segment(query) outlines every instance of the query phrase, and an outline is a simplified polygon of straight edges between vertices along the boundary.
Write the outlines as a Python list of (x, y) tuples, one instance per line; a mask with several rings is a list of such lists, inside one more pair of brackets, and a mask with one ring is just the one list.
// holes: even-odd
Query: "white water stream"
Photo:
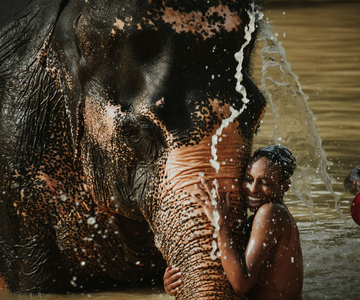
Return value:
[(311, 191), (309, 188), (316, 178), (320, 179), (335, 200), (335, 209), (343, 219), (343, 216), (338, 206), (338, 196), (334, 193), (331, 181), (326, 169), (328, 164), (325, 151), (322, 147), (322, 141), (316, 129), (314, 122), (316, 119), (310, 109), (307, 102), (309, 98), (303, 91), (297, 75), (293, 73), (291, 65), (286, 58), (286, 52), (277, 38), (277, 34), (273, 33), (269, 24), (264, 22), (257, 42), (263, 45), (261, 52), (261, 56), (263, 65), (261, 72), (261, 76), (262, 90), (272, 110), (274, 125), (274, 132), (273, 136), (274, 144), (283, 145), (290, 149), (297, 159), (297, 167), (292, 178), (292, 184), (291, 188), (294, 193), (309, 209), (312, 215), (313, 202), (311, 198)]
[[(211, 165), (216, 171), (217, 174), (221, 164), (217, 161), (217, 157), (216, 153), (217, 151), (216, 146), (220, 140), (221, 135), (224, 128), (228, 127), (228, 125), (236, 119), (242, 112), (246, 110), (246, 104), (250, 101), (247, 97), (247, 93), (246, 89), (242, 83), (243, 79), (242, 67), (243, 63), (244, 55), (244, 50), (246, 46), (251, 42), (252, 35), (255, 30), (255, 23), (263, 18), (263, 14), (254, 8), (254, 4), (251, 5), (251, 10), (247, 12), (249, 16), (249, 24), (245, 26), (245, 31), (244, 35), (245, 41), (240, 50), (235, 54), (235, 58), (238, 63), (235, 76), (237, 83), (235, 88), (242, 96), (242, 100), (243, 104), (240, 110), (236, 110), (232, 105), (230, 108), (231, 113), (230, 117), (223, 119), (221, 125), (216, 132), (212, 137), (211, 153), (213, 157), (210, 161)], [(221, 252), (216, 253), (217, 248), (217, 244), (216, 240), (217, 236), (217, 233), (220, 228), (218, 223), (219, 219), (219, 213), (217, 210), (217, 201), (215, 200), (212, 203), (214, 208), (213, 213), (213, 219), (212, 224), (214, 228), (213, 240), (212, 245), (212, 250), (210, 254), (212, 260), (216, 260), (217, 258), (221, 256)], [(213, 199), (217, 198), (216, 190), (212, 188), (212, 195)]]

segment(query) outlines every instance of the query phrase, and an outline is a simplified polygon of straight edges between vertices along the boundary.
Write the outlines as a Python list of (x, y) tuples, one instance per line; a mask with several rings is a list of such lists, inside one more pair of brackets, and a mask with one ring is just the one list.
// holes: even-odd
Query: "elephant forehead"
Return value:
[(206, 12), (195, 11), (189, 12), (181, 12), (170, 7), (166, 7), (163, 9), (162, 20), (166, 23), (170, 24), (175, 32), (180, 33), (187, 33), (200, 34), (205, 39), (213, 36), (222, 29), (224, 29), (229, 32), (234, 30), (237, 31), (241, 23), (241, 20), (237, 13), (233, 12), (227, 6), (221, 5), (210, 7)]
[(214, 36), (222, 30), (229, 32), (234, 31), (238, 31), (242, 22), (240, 16), (226, 5), (220, 4), (216, 6), (211, 6), (205, 11), (200, 11), (196, 10), (190, 11), (182, 11), (166, 5), (159, 9), (151, 10), (147, 11), (147, 16), (139, 16), (138, 13), (131, 14), (122, 14), (114, 18), (111, 34), (115, 35), (116, 31), (122, 31), (124, 32), (131, 28), (135, 28), (139, 30), (143, 29), (143, 26), (158, 29), (158, 21), (160, 20), (171, 27), (176, 33), (191, 33), (198, 36), (202, 36), (204, 40)]

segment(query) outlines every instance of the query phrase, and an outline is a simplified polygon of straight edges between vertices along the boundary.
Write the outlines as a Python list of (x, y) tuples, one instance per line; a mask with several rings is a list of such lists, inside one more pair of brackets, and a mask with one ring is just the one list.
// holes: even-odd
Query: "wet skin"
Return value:
[[(15, 21), (2, 31), (0, 54), (0, 109), (0, 272), (9, 290), (27, 293), (79, 291), (94, 286), (103, 287), (103, 282), (142, 282), (143, 278), (161, 278), (156, 269), (163, 269), (164, 262), (181, 267), (184, 282), (179, 290), (180, 298), (186, 299), (219, 297), (223, 299), (235, 297), (223, 274), (220, 262), (211, 260), (208, 253), (212, 240), (212, 227), (191, 195), (200, 173), (210, 179), (216, 177), (231, 191), (233, 212), (230, 217), (236, 237), (241, 241), (242, 231), (239, 215), (245, 217), (240, 184), (246, 161), (250, 154), (252, 139), (265, 109), (264, 97), (250, 78), (250, 56), (255, 42), (256, 30), (244, 52), (244, 59), (241, 66), (244, 86), (249, 100), (245, 108), (241, 94), (235, 91), (237, 62), (233, 56), (244, 43), (244, 28), (248, 21), (251, 1), (182, 1), (136, 1), (74, 0), (64, 1), (34, 0), (28, 10), (20, 13)], [(245, 111), (226, 127), (217, 146), (217, 153), (221, 168), (217, 174), (210, 164), (212, 137), (220, 126), (223, 119), (231, 116), (231, 108)], [(201, 282), (191, 279), (202, 278)]]
[[(247, 294), (249, 299), (301, 299), (303, 271), (301, 248), (297, 229), (292, 217), (283, 202), (283, 195), (288, 190), (290, 181), (282, 182), (280, 167), (275, 165), (265, 157), (261, 157), (250, 162), (245, 173), (243, 183), (244, 196), (251, 211), (255, 212), (250, 238), (244, 253), (240, 252), (235, 248), (230, 246), (233, 239), (228, 219), (231, 208), (229, 192), (225, 195), (217, 180), (214, 186), (218, 197), (213, 199), (212, 186), (203, 179), (203, 188), (197, 186), (198, 196), (192, 195), (203, 208), (208, 218), (213, 221), (214, 215), (213, 201), (217, 202), (217, 210), (220, 216), (217, 240), (221, 255), (222, 264), (227, 277), (236, 293), (243, 296)], [(181, 272), (167, 269), (164, 276), (164, 288), (171, 295), (175, 295), (181, 282)], [(284, 256), (293, 258), (284, 262), (278, 270), (271, 267), (272, 263), (280, 261)], [(263, 285), (263, 282), (270, 282), (269, 288)], [(288, 245), (295, 245), (294, 249)]]

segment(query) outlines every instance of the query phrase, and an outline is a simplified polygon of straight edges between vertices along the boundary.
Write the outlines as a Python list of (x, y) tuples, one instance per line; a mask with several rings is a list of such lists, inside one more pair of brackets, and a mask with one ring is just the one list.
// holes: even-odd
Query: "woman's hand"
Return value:
[(163, 277), (164, 287), (165, 290), (169, 295), (174, 296), (177, 294), (179, 290), (179, 286), (182, 282), (180, 278), (181, 277), (181, 273), (177, 267), (173, 268), (167, 267), (166, 269)]
[(217, 179), (214, 180), (214, 186), (215, 190), (212, 191), (211, 187), (204, 178), (201, 178), (201, 181), (205, 189), (203, 189), (195, 183), (195, 188), (197, 192), (198, 192), (200, 196), (195, 196), (197, 195), (192, 194), (192, 198), (200, 204), (204, 209), (205, 213), (211, 222), (215, 221), (214, 220), (214, 210), (218, 211), (220, 219), (218, 224), (222, 225), (229, 215), (231, 209), (230, 200), (230, 194), (231, 193), (227, 192), (225, 198), (223, 193), (220, 192), (221, 188)]

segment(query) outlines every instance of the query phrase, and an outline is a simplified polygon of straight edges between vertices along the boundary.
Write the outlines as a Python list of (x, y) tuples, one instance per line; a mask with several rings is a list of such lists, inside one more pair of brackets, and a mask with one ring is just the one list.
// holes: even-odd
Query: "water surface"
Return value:
[[(343, 189), (343, 181), (351, 169), (360, 164), (360, 141), (359, 137), (360, 121), (359, 115), (360, 111), (360, 40), (359, 21), (360, 3), (319, 3), (315, 4), (306, 2), (300, 6), (282, 4), (278, 8), (270, 7), (265, 10), (265, 16), (271, 20), (278, 37), (285, 49), (293, 71), (298, 75), (304, 92), (309, 95), (308, 104), (316, 118), (315, 124), (322, 141), (322, 145), (327, 154), (328, 164), (327, 170), (332, 180), (333, 188), (339, 199), (338, 208), (336, 210), (335, 200), (320, 180), (315, 180), (311, 185), (311, 197), (312, 202), (310, 207), (296, 198), (292, 193), (285, 200), (298, 223), (301, 239), (304, 261), (304, 299), (359, 299), (360, 287), (358, 275), (360, 271), (360, 227), (353, 222), (349, 214), (353, 195)], [(268, 138), (273, 135), (272, 114), (268, 109), (263, 125), (255, 140), (255, 147), (261, 146), (274, 142)]]

